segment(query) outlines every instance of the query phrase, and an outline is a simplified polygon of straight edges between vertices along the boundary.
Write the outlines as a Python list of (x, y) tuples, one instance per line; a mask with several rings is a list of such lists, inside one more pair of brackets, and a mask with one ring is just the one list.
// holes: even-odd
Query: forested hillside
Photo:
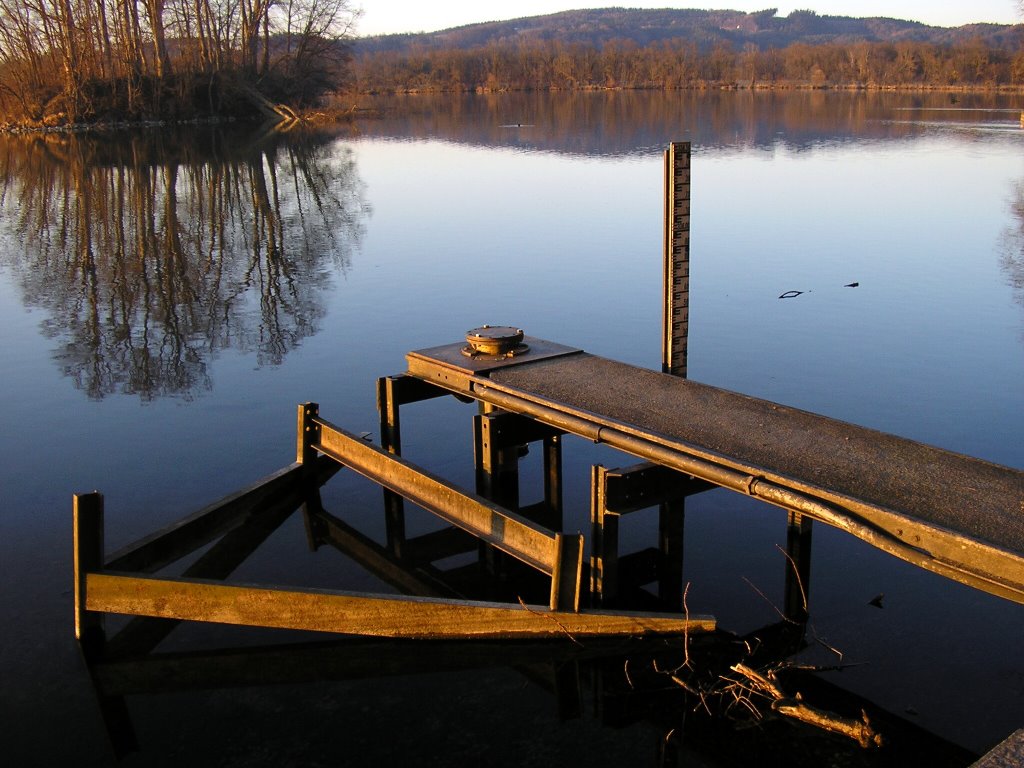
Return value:
[(741, 48), (750, 42), (760, 48), (783, 48), (795, 43), (818, 44), (836, 42), (889, 42), (912, 41), (946, 45), (978, 40), (988, 47), (1010, 49), (1018, 47), (1024, 34), (1020, 26), (977, 24), (954, 28), (932, 27), (917, 22), (887, 18), (856, 18), (841, 16), (821, 16), (812, 11), (795, 11), (786, 16), (778, 16), (775, 8), (749, 13), (725, 10), (608, 8), (569, 11), (547, 15), (474, 24), (431, 33), (392, 35), (361, 38), (356, 45), (357, 54), (391, 51), (471, 49), (484, 46), (533, 44), (555, 40), (567, 45), (601, 46), (613, 40), (628, 41), (639, 46), (683, 39), (705, 49), (721, 43)]
[(473, 25), (433, 33), (365, 38), (356, 42), (355, 83), (361, 91), (488, 91), (545, 89), (735, 87), (933, 87), (992, 88), (1024, 86), (1023, 26), (984, 24), (945, 29), (897, 19), (820, 16), (810, 11), (797, 11), (780, 18), (774, 8), (755, 13), (691, 10), (644, 10), (616, 8), (580, 11)]

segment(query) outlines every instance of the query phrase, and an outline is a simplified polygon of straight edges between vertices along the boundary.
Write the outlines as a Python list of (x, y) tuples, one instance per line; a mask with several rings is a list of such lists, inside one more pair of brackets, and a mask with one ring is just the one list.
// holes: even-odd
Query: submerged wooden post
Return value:
[(75, 494), (73, 498), (74, 584), (75, 635), (88, 659), (100, 654), (105, 640), (103, 614), (87, 610), (87, 578), (89, 574), (102, 572), (104, 563), (104, 534), (103, 495), (97, 492)]
[[(401, 455), (400, 403), (396, 387), (396, 379), (392, 377), (382, 377), (377, 380), (377, 403), (380, 426), (380, 441), (382, 449), (393, 455)], [(388, 549), (397, 556), (401, 556), (406, 539), (406, 531), (404, 509), (404, 501), (401, 496), (387, 489), (383, 489), (386, 537)]]
[(691, 146), (689, 142), (673, 142), (664, 154), (665, 186), (663, 290), (662, 371), (686, 378), (687, 373), (687, 359), (690, 233), (690, 172)]
[(561, 435), (557, 433), (546, 436), (543, 440), (544, 464), (544, 503), (550, 515), (546, 523), (550, 527), (560, 531), (563, 524), (562, 464), (561, 443)]
[(317, 453), (313, 446), (318, 440), (319, 428), (315, 421), (319, 413), (318, 403), (308, 402), (298, 406), (297, 429), (296, 461), (311, 469)]
[(555, 536), (557, 553), (553, 571), (549, 606), (552, 611), (573, 612), (579, 611), (580, 605), (583, 546), (583, 536), (579, 534), (571, 535), (558, 532)]
[(473, 424), (475, 459), (477, 470), (477, 493), (508, 509), (515, 510), (519, 508), (519, 454), (520, 444), (503, 438), (502, 431), (502, 423), (516, 417), (499, 411), (491, 411), (475, 415)]
[(685, 498), (664, 501), (659, 504), (659, 550), (658, 595), (663, 604), (674, 610), (682, 610), (684, 586), (683, 581), (684, 549)]
[(591, 516), (592, 530), (590, 572), (590, 583), (591, 593), (595, 606), (606, 605), (615, 598), (618, 588), (618, 571), (619, 513), (609, 509), (607, 501), (607, 477), (608, 471), (603, 465), (593, 465), (591, 469)]

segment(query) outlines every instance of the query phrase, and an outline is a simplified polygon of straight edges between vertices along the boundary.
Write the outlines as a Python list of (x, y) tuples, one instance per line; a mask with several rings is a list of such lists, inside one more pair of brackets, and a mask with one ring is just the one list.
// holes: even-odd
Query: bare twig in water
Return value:
[(529, 607), (520, 596), (517, 595), (517, 599), (521, 606), (528, 612), (535, 615), (546, 617), (559, 627), (559, 628), (576, 646), (583, 648), (583, 644), (579, 642), (569, 630), (551, 614), (534, 610)]
[(742, 576), (741, 578), (760, 596), (770, 605), (783, 621), (793, 624), (797, 623), (785, 615), (783, 611), (778, 608), (764, 593), (764, 592), (746, 577)]
[(733, 671), (749, 680), (753, 689), (771, 700), (771, 710), (779, 714), (852, 739), (864, 748), (879, 747), (883, 744), (882, 736), (874, 730), (865, 712), (861, 712), (861, 719), (843, 717), (817, 708), (803, 702), (799, 695), (790, 698), (771, 678), (741, 664), (731, 666)]
[(791, 554), (776, 543), (776, 548), (786, 557), (788, 561), (801, 593), (802, 609), (805, 615), (808, 613), (808, 601), (807, 594), (801, 579), (799, 570)]
[(685, 620), (684, 627), (684, 659), (683, 666), (688, 669), (692, 669), (689, 652), (690, 648), (689, 635), (688, 626), (689, 628), (689, 614), (687, 602), (688, 593), (690, 586), (690, 582), (687, 582), (684, 588), (682, 599)]

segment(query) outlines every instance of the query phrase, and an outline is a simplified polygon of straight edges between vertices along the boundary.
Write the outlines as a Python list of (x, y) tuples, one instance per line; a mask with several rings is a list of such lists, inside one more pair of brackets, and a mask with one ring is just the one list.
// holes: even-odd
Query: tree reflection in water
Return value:
[(0, 204), (5, 230), (16, 246), (2, 257), (21, 283), (24, 305), (45, 309), (44, 333), (56, 341), (55, 358), (77, 387), (96, 400), (112, 393), (134, 394), (145, 400), (168, 395), (188, 398), (213, 387), (208, 363), (222, 349), (257, 355), (257, 365), (276, 365), (306, 337), (316, 333), (324, 313), (323, 298), (336, 272), (346, 270), (362, 236), (368, 211), (352, 151), (323, 135), (227, 135), (218, 127), (173, 133), (149, 132), (99, 138), (65, 134), (7, 138), (0, 141)]

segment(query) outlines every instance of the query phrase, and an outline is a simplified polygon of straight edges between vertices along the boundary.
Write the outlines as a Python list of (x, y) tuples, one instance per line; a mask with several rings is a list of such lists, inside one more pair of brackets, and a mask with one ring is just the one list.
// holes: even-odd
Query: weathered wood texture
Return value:
[(87, 606), (87, 593), (86, 576), (88, 572), (101, 569), (103, 565), (104, 543), (103, 496), (97, 492), (78, 494), (73, 497), (74, 594), (75, 622), (75, 636), (87, 651), (103, 641), (103, 620), (101, 614), (90, 612)]
[[(808, 412), (568, 349), (539, 359), (529, 353), (487, 368), (462, 362), (458, 344), (409, 353), (409, 374), (507, 411), (532, 416), (545, 424), (609, 445), (636, 456), (828, 523), (910, 563), (1008, 599), (1024, 603), (1024, 472)], [(531, 348), (555, 344), (526, 337)]]
[(386, 637), (425, 638), (504, 638), (558, 636), (681, 634), (715, 629), (713, 617), (551, 611), (546, 607), (312, 590), (287, 589), (212, 583), (204, 581), (92, 573), (85, 574), (85, 608), (93, 612), (116, 613), (218, 623)]
[(465, 530), (488, 544), (552, 577), (551, 609), (571, 610), (578, 607), (582, 564), (582, 536), (554, 533), (481, 497), (463, 492), (431, 473), (368, 443), (322, 419), (317, 419), (318, 439), (314, 446), (317, 450), (452, 524)]

